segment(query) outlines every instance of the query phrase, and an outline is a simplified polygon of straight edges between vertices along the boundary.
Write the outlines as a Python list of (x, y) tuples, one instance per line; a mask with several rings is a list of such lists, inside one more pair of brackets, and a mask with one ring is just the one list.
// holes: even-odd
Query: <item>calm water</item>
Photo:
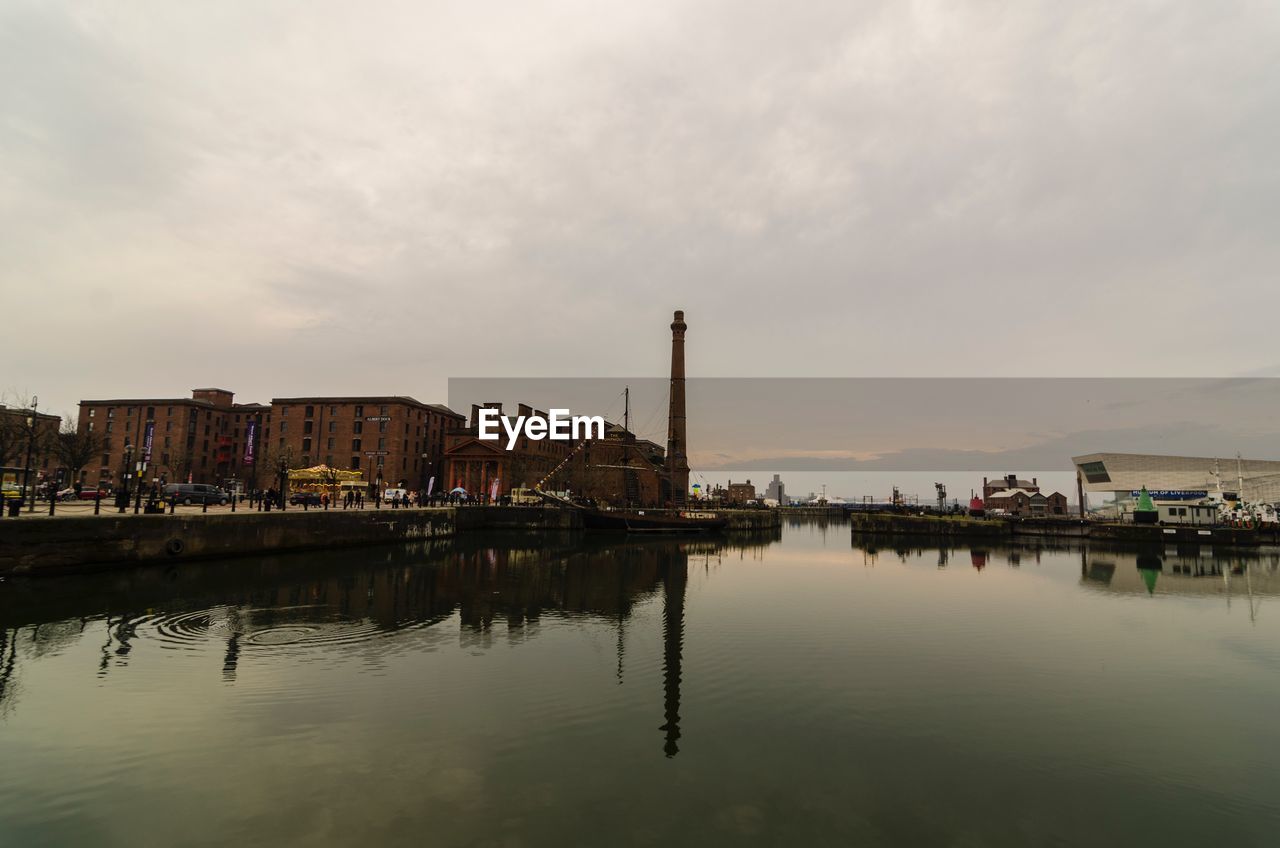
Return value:
[(62, 580), (0, 583), (0, 845), (904, 845), (1278, 845), (1280, 836), (1280, 559), (1203, 551), (989, 550), (852, 546), (847, 526), (788, 525), (779, 539), (748, 545), (663, 541), (595, 541), (537, 549), (515, 542), (373, 549), (202, 564)]

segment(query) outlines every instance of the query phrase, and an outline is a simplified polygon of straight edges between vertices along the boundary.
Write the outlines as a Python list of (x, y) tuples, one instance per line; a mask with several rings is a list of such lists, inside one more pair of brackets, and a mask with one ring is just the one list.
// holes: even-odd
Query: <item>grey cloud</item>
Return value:
[[(663, 373), (665, 323), (676, 306), (689, 311), (691, 374), (1249, 375), (1270, 361), (1280, 214), (1280, 81), (1275, 58), (1280, 22), (1271, 4), (1178, 2), (1142, 7), (1106, 3), (676, 2), (535, 2), (493, 10), (463, 3), (131, 4), (12, 0), (0, 12), (0, 100), (0, 294), (6, 312), (32, 316), (9, 331), (21, 379), (68, 408), (81, 395), (175, 393), (196, 382), (224, 383), (249, 396), (388, 389), (439, 400), (448, 375)], [(216, 362), (168, 362), (141, 373), (118, 365), (182, 343), (223, 348)], [(72, 346), (42, 346), (51, 331), (111, 344), (112, 357), (83, 357)], [(376, 347), (391, 341), (412, 355), (361, 360), (332, 336)]]

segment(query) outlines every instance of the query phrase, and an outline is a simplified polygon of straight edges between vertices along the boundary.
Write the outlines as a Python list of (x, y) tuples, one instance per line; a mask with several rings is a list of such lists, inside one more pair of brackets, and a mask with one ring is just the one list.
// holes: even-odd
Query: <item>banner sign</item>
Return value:
[(251, 420), (247, 422), (246, 431), (246, 441), (242, 464), (248, 466), (254, 465), (255, 459), (255, 448), (257, 428), (257, 420)]
[(490, 500), (492, 501), (497, 499), (500, 485), (500, 478), (496, 478), (492, 481), (490, 493)]
[[(1148, 494), (1153, 500), (1164, 501), (1180, 501), (1199, 500), (1207, 497), (1209, 492), (1201, 490), (1148, 490)], [(1132, 497), (1137, 498), (1141, 492), (1137, 490), (1131, 491)]]
[(153, 443), (154, 429), (154, 422), (149, 421), (146, 425), (144, 439), (143, 462), (149, 464), (151, 460)]
[(435, 477), (433, 475), (428, 482), (426, 495), (430, 497), (434, 489)]

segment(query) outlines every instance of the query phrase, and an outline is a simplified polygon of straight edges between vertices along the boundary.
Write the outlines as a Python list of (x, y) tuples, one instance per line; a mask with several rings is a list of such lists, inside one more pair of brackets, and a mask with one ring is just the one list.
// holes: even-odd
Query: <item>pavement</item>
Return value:
[[(47, 501), (37, 501), (33, 512), (28, 512), (26, 506), (22, 510), (19, 520), (44, 519), (94, 515), (94, 501), (69, 501), (56, 503), (54, 516), (49, 516), (49, 505)], [(113, 498), (106, 498), (101, 503), (99, 515), (121, 517)], [(204, 514), (206, 510), (199, 505), (186, 506), (178, 505), (175, 510), (175, 515)], [(231, 505), (221, 506), (210, 504), (207, 509), (207, 514), (232, 514)], [(258, 514), (256, 507), (250, 507), (246, 501), (237, 504), (235, 514)], [(304, 507), (289, 505), (287, 512), (303, 512)], [(135, 515), (132, 501), (123, 515), (130, 516)], [(0, 519), (0, 527), (4, 522), (13, 520), (6, 512)], [(375, 511), (375, 507), (366, 502), (363, 511)], [(399, 509), (423, 509), (442, 508), (438, 507), (402, 507)], [(324, 511), (321, 507), (312, 506), (305, 511)], [(136, 514), (144, 515), (145, 501)], [(330, 507), (330, 511), (343, 511), (341, 507)], [(383, 505), (381, 510), (391, 510), (391, 506)], [(169, 514), (169, 508), (166, 504), (165, 514)]]

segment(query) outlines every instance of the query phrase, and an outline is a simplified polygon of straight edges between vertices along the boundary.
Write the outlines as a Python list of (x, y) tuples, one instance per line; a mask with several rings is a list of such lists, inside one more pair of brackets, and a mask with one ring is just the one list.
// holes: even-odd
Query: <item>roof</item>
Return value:
[(107, 404), (116, 405), (178, 405), (183, 404), (211, 408), (216, 408), (213, 403), (205, 399), (186, 398), (127, 398), (105, 399), (86, 399), (78, 401), (78, 405), (103, 405)]
[(271, 405), (280, 404), (395, 404), (412, 406), (422, 409), (429, 409), (443, 414), (461, 419), (466, 417), (445, 406), (438, 404), (427, 404), (409, 396), (310, 396), (306, 397), (276, 397), (271, 400)]
[(1239, 478), (1243, 478), (1242, 496), (1249, 500), (1270, 501), (1280, 500), (1280, 461), (1274, 460), (1222, 457), (1111, 453), (1104, 452), (1072, 457), (1073, 461), (1084, 482), (1084, 490), (1091, 492), (1138, 491), (1144, 486), (1153, 491), (1217, 491), (1220, 485), (1223, 491), (1235, 491), (1241, 487)]
[(1019, 488), (1012, 489), (1004, 489), (992, 492), (988, 497), (989, 500), (1012, 497), (1018, 495), (1022, 495), (1031, 497), (1038, 493)]

